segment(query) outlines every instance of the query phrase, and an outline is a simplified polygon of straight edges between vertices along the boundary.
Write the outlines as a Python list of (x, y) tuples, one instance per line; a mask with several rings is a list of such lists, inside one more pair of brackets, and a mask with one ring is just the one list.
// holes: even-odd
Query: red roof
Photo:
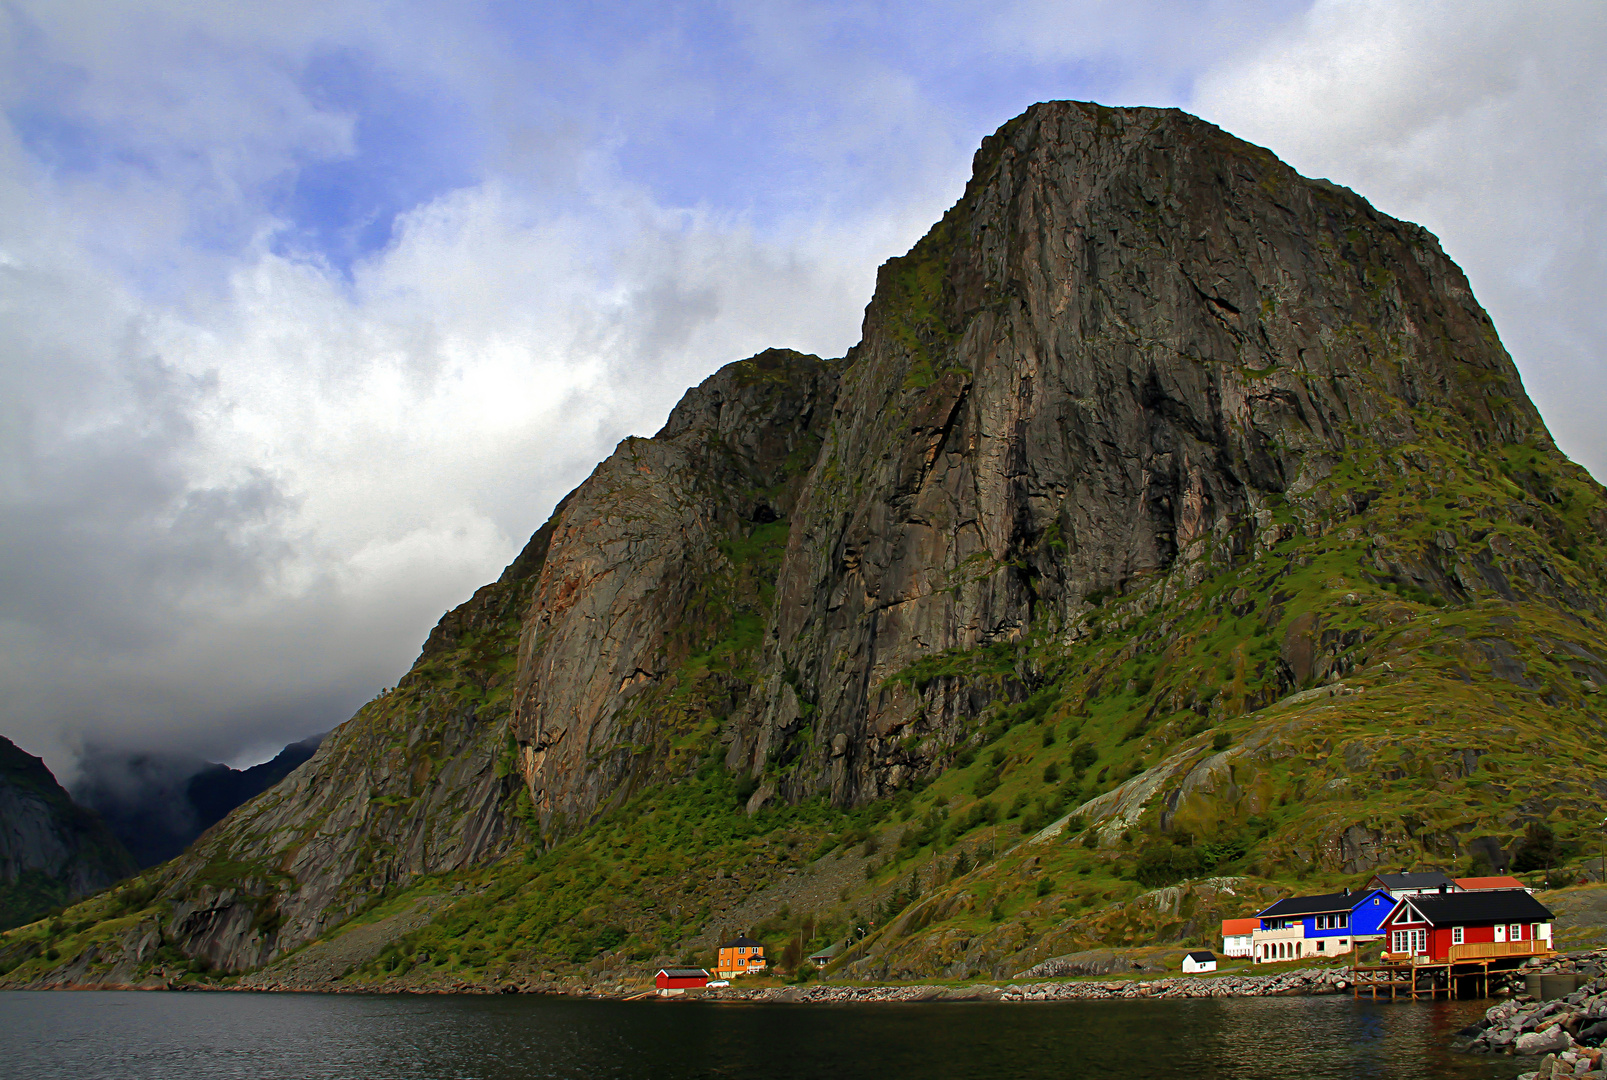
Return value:
[(1249, 933), (1259, 928), (1260, 924), (1260, 918), (1243, 918), (1239, 919), (1227, 919), (1222, 921), (1222, 932), (1224, 936), (1235, 936)]
[(1506, 876), (1493, 876), (1489, 877), (1475, 877), (1455, 879), (1458, 886), (1463, 889), (1469, 891), (1508, 889), (1522, 889), (1527, 888), (1524, 883), (1514, 877)]

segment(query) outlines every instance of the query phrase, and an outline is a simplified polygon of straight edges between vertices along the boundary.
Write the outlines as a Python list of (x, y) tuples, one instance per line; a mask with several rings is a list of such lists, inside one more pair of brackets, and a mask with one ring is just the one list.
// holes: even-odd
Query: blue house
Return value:
[(1282, 899), (1259, 914), (1260, 928), (1252, 932), (1252, 959), (1257, 963), (1334, 955), (1352, 950), (1357, 940), (1380, 936), (1382, 922), (1394, 907), (1394, 899), (1384, 890), (1377, 888), (1355, 893), (1346, 890), (1340, 893)]

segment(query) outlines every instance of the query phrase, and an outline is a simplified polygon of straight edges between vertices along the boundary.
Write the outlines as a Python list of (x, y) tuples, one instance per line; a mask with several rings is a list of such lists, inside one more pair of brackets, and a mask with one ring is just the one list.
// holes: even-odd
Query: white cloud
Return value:
[[(499, 572), (556, 500), (628, 433), (652, 433), (683, 390), (722, 363), (776, 343), (838, 354), (854, 341), (877, 259), (912, 223), (896, 221), (759, 236), (739, 219), (664, 207), (596, 165), (557, 209), (495, 180), (446, 193), (400, 217), (391, 244), (342, 273), (314, 257), (275, 250), (273, 221), (264, 218), (256, 242), (231, 258), (197, 257), (228, 276), (173, 303), (125, 284), (81, 237), (86, 224), (50, 177), (19, 167), (0, 205), (8, 303), (0, 304), (0, 363), (12, 408), (4, 420), (4, 565), (27, 568), (31, 584), (0, 599), (0, 724), (69, 775), (75, 745), (162, 745), (223, 758), (337, 722), (374, 689), (395, 679), (438, 614)], [(97, 213), (126, 214), (132, 205), (102, 189)]]
[(1607, 443), (1599, 405), (1607, 394), (1607, 312), (1598, 298), (1607, 293), (1607, 8), (1596, 2), (1512, 4), (1496, 0), (1428, 0), (1404, 4), (1377, 0), (1320, 0), (1300, 22), (1201, 79), (1194, 103), (1198, 112), (1244, 138), (1266, 145), (1307, 175), (1324, 176), (1356, 189), (1384, 211), (1428, 226), (1468, 273), (1476, 293), (1492, 315), (1559, 444), (1599, 477), (1607, 475)]
[[(1192, 73), (1287, 17), (1283, 1), (1111, 4), (1019, 0), (996, 14), (944, 3), (876, 8), (785, 4), (642, 11), (641, 37), (571, 42), (561, 20), (504, 34), (495, 7), (415, 3), (199, 4), (177, 0), (39, 1), (0, 8), (0, 618), (0, 730), (65, 771), (84, 740), (229, 758), (329, 726), (402, 671), (438, 614), (496, 575), (554, 503), (626, 434), (651, 433), (683, 390), (726, 362), (775, 344), (838, 355), (855, 340), (878, 262), (905, 249), (960, 192), (976, 137), (1034, 100), (1119, 87), (1124, 101), (1173, 101)], [(1566, 445), (1587, 407), (1545, 399), (1547, 365), (1585, 385), (1599, 346), (1601, 123), (1589, 7), (1551, 8), (1527, 24), (1492, 6), (1487, 25), (1459, 26), (1449, 6), (1400, 7), (1325, 4), (1204, 82), (1198, 100), (1218, 121), (1437, 229), (1468, 266)], [(420, 176), (451, 175), (401, 206), (387, 245), (340, 264), (283, 196), (314, 169), (362, 161), (373, 149), (363, 95), (392, 92), (448, 110), (420, 143)], [(373, 82), (340, 99), (308, 73), (333, 55)]]

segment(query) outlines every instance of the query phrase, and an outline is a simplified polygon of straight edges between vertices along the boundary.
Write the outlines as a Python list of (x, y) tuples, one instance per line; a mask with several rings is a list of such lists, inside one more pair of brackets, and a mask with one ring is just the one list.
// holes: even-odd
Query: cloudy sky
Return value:
[(1037, 99), (1184, 106), (1433, 230), (1468, 271), (1561, 445), (1599, 476), (1607, 476), (1607, 92), (1607, 4), (1462, 0), (1008, 0), (992, 3), (626, 3), (109, 0), (2, 0), (0, 37), (0, 730), (70, 778), (83, 747), (178, 750), (243, 764), (341, 720), (403, 671), (439, 614), (494, 577), (553, 506), (622, 436), (654, 432), (681, 391), (725, 362), (775, 344), (837, 356), (854, 342), (877, 264), (905, 250), (961, 191), (977, 141)]

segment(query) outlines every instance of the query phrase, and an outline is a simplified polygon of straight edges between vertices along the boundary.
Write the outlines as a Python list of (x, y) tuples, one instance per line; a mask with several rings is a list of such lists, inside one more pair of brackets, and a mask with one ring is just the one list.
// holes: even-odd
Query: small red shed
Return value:
[(663, 968), (658, 970), (655, 981), (657, 989), (662, 993), (666, 991), (683, 991), (689, 989), (703, 989), (710, 980), (709, 973), (703, 969), (677, 968)]
[(1526, 891), (1517, 889), (1468, 892), (1441, 892), (1401, 897), (1380, 927), (1386, 936), (1388, 958), (1420, 957), (1431, 963), (1459, 962), (1546, 954), (1552, 952), (1552, 912)]

